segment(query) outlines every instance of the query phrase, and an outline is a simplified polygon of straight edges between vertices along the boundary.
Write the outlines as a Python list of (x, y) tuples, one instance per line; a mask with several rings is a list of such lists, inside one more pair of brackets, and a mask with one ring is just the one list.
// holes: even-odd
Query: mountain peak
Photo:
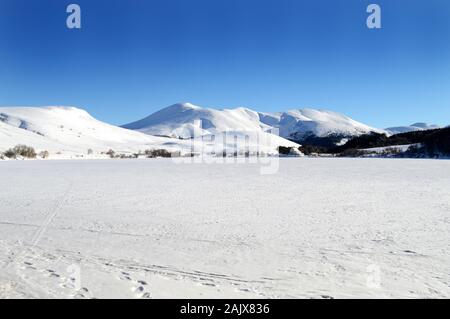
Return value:
[(197, 109), (201, 108), (191, 103), (187, 102), (183, 103), (177, 103), (170, 106), (162, 110), (185, 110)]
[(69, 106), (48, 106), (43, 108), (41, 108), (50, 112), (62, 114), (66, 113), (66, 114), (82, 116), (90, 118), (92, 118), (92, 116), (84, 109), (79, 107)]

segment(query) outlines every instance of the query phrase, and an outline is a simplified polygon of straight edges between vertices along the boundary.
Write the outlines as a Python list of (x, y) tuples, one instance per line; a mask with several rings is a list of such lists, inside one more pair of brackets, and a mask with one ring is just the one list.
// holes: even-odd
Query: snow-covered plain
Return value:
[(279, 173), (261, 176), (258, 164), (176, 164), (170, 160), (76, 161), (16, 161), (0, 162), (1, 189), (0, 195), (0, 297), (21, 298), (198, 298), (327, 298), (374, 297), (435, 298), (450, 297), (450, 193), (448, 189), (450, 178), (450, 161), (367, 159), (280, 159)]

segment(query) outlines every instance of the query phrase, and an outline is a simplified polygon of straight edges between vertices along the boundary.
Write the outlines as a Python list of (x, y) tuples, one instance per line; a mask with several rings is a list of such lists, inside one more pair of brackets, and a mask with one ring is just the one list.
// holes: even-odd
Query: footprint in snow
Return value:
[(93, 297), (88, 288), (84, 287), (83, 287), (72, 297), (75, 299), (93, 299)]
[(132, 279), (129, 273), (125, 272), (121, 272), (119, 276), (117, 277), (121, 280), (128, 281), (132, 281)]
[(135, 293), (140, 294), (138, 293), (143, 293), (145, 290), (146, 289), (142, 286), (140, 286), (134, 289), (134, 291)]
[(20, 266), (20, 269), (25, 270), (37, 270), (37, 268), (33, 266), (33, 263), (29, 262), (24, 262), (22, 266)]
[(46, 271), (47, 276), (54, 278), (58, 278), (62, 277), (53, 270), (49, 269), (47, 270)]
[(135, 289), (134, 290), (135, 295), (138, 297), (145, 299), (150, 299), (152, 298), (150, 292), (147, 292), (144, 286), (140, 286)]
[(143, 280), (134, 280), (128, 272), (123, 271), (119, 273), (118, 279), (123, 281), (127, 281), (134, 284), (131, 288), (131, 291), (138, 297), (146, 299), (150, 299), (152, 297), (151, 296), (150, 292), (146, 291), (146, 287), (149, 286), (147, 282)]

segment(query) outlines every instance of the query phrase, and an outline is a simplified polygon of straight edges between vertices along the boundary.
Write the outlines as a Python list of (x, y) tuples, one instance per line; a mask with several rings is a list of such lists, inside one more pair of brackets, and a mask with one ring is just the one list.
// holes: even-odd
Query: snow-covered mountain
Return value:
[(20, 144), (32, 146), (38, 151), (46, 150), (55, 157), (66, 158), (85, 156), (90, 148), (98, 156), (112, 148), (116, 153), (129, 154), (145, 150), (159, 148), (188, 154), (193, 151), (197, 153), (217, 154), (224, 151), (241, 153), (249, 151), (276, 154), (278, 146), (299, 147), (292, 140), (299, 142), (338, 145), (343, 143), (352, 137), (373, 132), (392, 134), (438, 128), (438, 126), (419, 123), (404, 127), (397, 127), (380, 130), (356, 121), (344, 115), (325, 110), (301, 109), (275, 113), (262, 113), (247, 108), (223, 109), (202, 108), (188, 103), (176, 104), (161, 110), (141, 120), (119, 127), (98, 121), (82, 109), (71, 107), (0, 107), (0, 152)]
[(259, 113), (260, 117), (262, 123), (279, 128), (281, 136), (301, 141), (305, 138), (312, 136), (321, 137), (336, 136), (351, 137), (374, 132), (383, 132), (381, 130), (374, 128), (356, 121), (344, 115), (335, 112), (324, 110), (319, 110), (306, 108), (304, 109), (294, 110), (278, 113)]
[(298, 145), (274, 135), (262, 132), (258, 132), (257, 136), (250, 136), (250, 140), (239, 139), (235, 140), (235, 136), (239, 136), (239, 132), (228, 138), (220, 138), (212, 144), (211, 139), (184, 140), (154, 136), (104, 123), (95, 119), (84, 110), (72, 107), (0, 107), (0, 151), (4, 151), (18, 144), (23, 144), (34, 147), (38, 151), (46, 150), (55, 157), (67, 158), (85, 156), (89, 148), (96, 154), (104, 153), (111, 149), (118, 153), (124, 154), (158, 148), (185, 153), (190, 153), (193, 147), (201, 152), (211, 149), (217, 152), (228, 150), (232, 151), (236, 150), (241, 152), (248, 147), (266, 153), (276, 153), (277, 146), (298, 146)]
[[(125, 128), (142, 132), (147, 134), (154, 135), (167, 136), (177, 138), (190, 138), (194, 136), (194, 130), (199, 130), (198, 134), (204, 135), (215, 134), (230, 131), (234, 131), (263, 132), (269, 130), (270, 126), (263, 124), (261, 121), (258, 113), (249, 109), (243, 108), (219, 110), (199, 107), (188, 103), (176, 104), (161, 110), (141, 120), (122, 126)], [(201, 127), (200, 127), (197, 121), (201, 121)]]
[(167, 143), (167, 139), (146, 135), (104, 123), (95, 119), (84, 110), (72, 107), (11, 107), (9, 108), (0, 108), (0, 149), (6, 149), (18, 144), (26, 144), (40, 150), (46, 150), (50, 152), (61, 152), (67, 154), (86, 154), (88, 149), (98, 152), (105, 152), (111, 149), (123, 152), (132, 152), (156, 146), (162, 146)]
[(416, 123), (409, 126), (390, 127), (390, 128), (385, 129), (388, 133), (392, 135), (396, 134), (405, 133), (416, 131), (421, 131), (441, 128), (440, 126), (436, 125), (430, 125), (426, 123)]
[(247, 108), (226, 109), (220, 110), (199, 107), (189, 103), (173, 105), (136, 122), (128, 124), (122, 127), (153, 135), (158, 135), (182, 138), (189, 138), (193, 136), (196, 121), (201, 121), (202, 125), (200, 133), (205, 135), (212, 134), (229, 130), (234, 131), (241, 131), (264, 132), (277, 128), (281, 137), (292, 139), (300, 141), (309, 136), (326, 137), (332, 135), (337, 135), (345, 137), (350, 137), (373, 132), (382, 132), (382, 131), (360, 123), (348, 117), (331, 111), (308, 109), (293, 110), (279, 113), (265, 113), (257, 112)]

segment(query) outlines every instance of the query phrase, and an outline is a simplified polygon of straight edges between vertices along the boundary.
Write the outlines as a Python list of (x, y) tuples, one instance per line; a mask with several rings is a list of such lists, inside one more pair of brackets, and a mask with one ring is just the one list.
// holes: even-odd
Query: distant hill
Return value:
[(436, 125), (430, 125), (426, 123), (416, 123), (409, 126), (405, 126), (393, 127), (385, 129), (389, 134), (393, 135), (402, 133), (406, 133), (415, 131), (419, 131), (436, 129), (441, 128), (440, 126)]
[(372, 133), (353, 138), (344, 145), (326, 150), (332, 153), (344, 153), (350, 150), (358, 150), (374, 148), (404, 145), (416, 145), (403, 155), (416, 156), (427, 156), (431, 157), (448, 156), (450, 155), (450, 127), (446, 128), (429, 130), (413, 131), (389, 136), (382, 134)]

